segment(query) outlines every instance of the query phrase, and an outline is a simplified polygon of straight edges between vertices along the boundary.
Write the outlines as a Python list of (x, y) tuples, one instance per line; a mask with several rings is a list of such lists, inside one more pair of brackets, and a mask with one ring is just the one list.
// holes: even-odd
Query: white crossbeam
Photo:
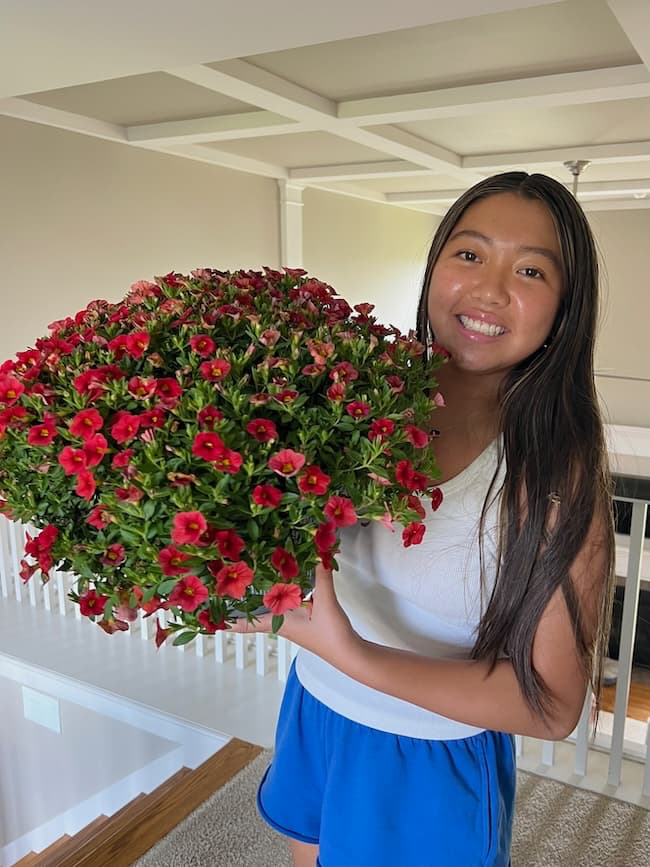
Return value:
[(531, 165), (561, 167), (564, 161), (582, 159), (588, 160), (593, 163), (618, 163), (650, 160), (650, 141), (637, 141), (635, 142), (621, 142), (598, 145), (582, 145), (526, 151), (517, 151), (476, 155), (463, 157), (461, 163), (464, 168), (488, 172), (495, 171), (508, 167), (523, 167)]
[(134, 125), (126, 127), (126, 135), (129, 142), (155, 144), (180, 144), (262, 137), (312, 131), (316, 128), (312, 125), (297, 122), (275, 113), (263, 110), (253, 110), (231, 114), (160, 123)]
[(428, 91), (343, 101), (338, 105), (338, 117), (351, 121), (363, 126), (412, 122), (426, 120), (474, 115), (512, 108), (529, 108), (576, 104), (645, 97), (650, 96), (650, 73), (642, 63), (628, 66), (596, 69), (437, 89)]
[(118, 142), (126, 142), (126, 132), (124, 127), (74, 113), (35, 103), (29, 100), (18, 98), (9, 98), (0, 100), (0, 115), (33, 122), (90, 136)]

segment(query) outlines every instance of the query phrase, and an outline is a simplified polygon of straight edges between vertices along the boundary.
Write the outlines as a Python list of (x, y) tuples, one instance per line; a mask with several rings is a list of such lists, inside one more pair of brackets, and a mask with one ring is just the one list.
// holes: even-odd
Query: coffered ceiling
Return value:
[(571, 186), (572, 178), (566, 161), (589, 160), (579, 182), (579, 196), (587, 209), (650, 208), (650, 0), (463, 0), (379, 2), (372, 0), (292, 0), (221, 2), (158, 0), (58, 0), (3, 0), (0, 10), (0, 114), (179, 157), (406, 208), (441, 214), (462, 190), (487, 174), (513, 167), (550, 174)]

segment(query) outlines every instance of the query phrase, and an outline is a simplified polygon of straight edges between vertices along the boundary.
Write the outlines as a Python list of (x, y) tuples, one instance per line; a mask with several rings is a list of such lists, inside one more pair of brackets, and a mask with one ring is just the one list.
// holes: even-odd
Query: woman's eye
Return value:
[(522, 269), (522, 273), (527, 277), (532, 278), (543, 278), (544, 274), (540, 269), (532, 267), (527, 267)]
[(458, 253), (458, 255), (462, 260), (472, 262), (477, 260), (478, 256), (474, 252), (470, 251), (463, 250)]

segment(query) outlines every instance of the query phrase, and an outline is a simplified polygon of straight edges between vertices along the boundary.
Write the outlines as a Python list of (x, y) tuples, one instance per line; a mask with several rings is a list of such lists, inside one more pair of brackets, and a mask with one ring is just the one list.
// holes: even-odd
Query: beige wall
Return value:
[(200, 266), (229, 268), (279, 265), (279, 220), (276, 181), (158, 154), (0, 116), (0, 295), (2, 302), (0, 325), (0, 360), (9, 357), (46, 333), (48, 322), (76, 312), (94, 298), (120, 299), (132, 282), (176, 269), (185, 272)]
[(601, 251), (603, 263), (603, 314), (597, 346), (596, 365), (601, 375), (596, 379), (607, 421), (618, 424), (650, 427), (650, 342), (648, 338), (648, 323), (650, 319), (650, 270), (646, 264), (650, 250), (650, 209), (620, 211), (606, 211), (590, 213), (589, 218)]
[(314, 276), (329, 283), (352, 304), (370, 302), (376, 305), (375, 314), (381, 322), (393, 324), (406, 331), (415, 326), (415, 315), (427, 253), (438, 219), (429, 215), (315, 190), (305, 190), (304, 198), (304, 266)]

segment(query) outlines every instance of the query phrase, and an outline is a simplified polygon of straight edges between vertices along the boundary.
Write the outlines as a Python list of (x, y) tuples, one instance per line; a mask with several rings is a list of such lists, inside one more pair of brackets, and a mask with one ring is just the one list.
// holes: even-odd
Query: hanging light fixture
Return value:
[(584, 168), (591, 162), (588, 160), (570, 160), (563, 163), (569, 170), (573, 176), (573, 186), (572, 193), (577, 199), (577, 194), (579, 178)]

